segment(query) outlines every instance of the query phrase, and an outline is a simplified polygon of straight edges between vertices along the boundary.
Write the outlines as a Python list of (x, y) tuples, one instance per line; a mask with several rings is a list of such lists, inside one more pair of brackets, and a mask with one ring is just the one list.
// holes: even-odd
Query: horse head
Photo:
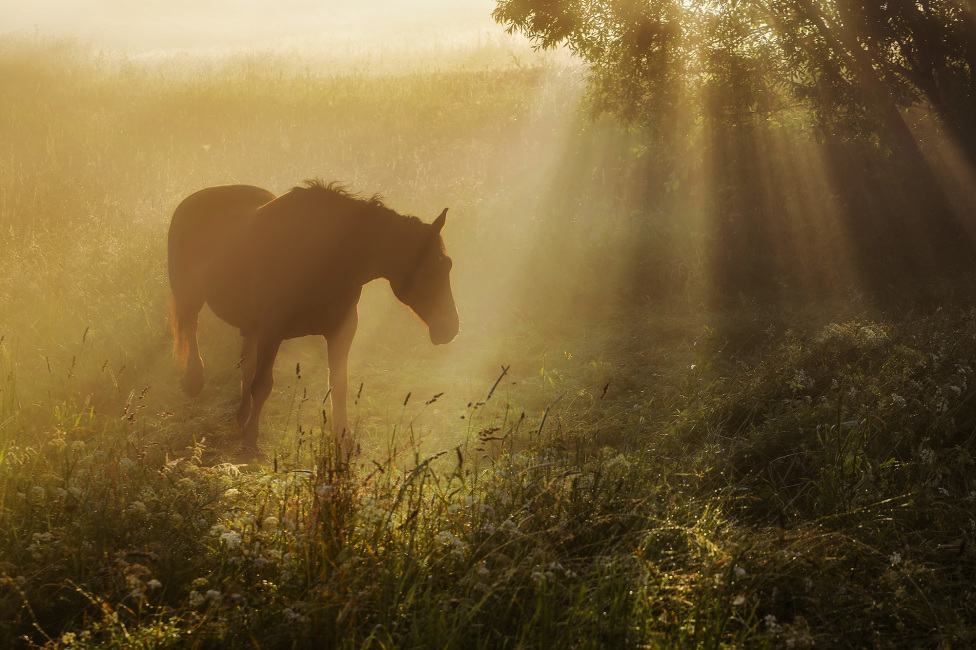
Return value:
[(451, 259), (447, 254), (440, 233), (445, 223), (447, 211), (446, 207), (432, 224), (423, 225), (423, 231), (417, 243), (417, 250), (400, 278), (391, 278), (391, 287), (396, 297), (414, 311), (428, 327), (430, 338), (433, 344), (444, 344), (454, 340), (459, 330), (459, 319), (450, 284)]

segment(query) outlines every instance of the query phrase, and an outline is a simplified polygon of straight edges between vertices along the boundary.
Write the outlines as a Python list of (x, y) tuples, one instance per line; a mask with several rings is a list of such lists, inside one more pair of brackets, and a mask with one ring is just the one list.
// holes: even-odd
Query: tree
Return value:
[(591, 101), (598, 112), (610, 112), (631, 125), (670, 133), (678, 111), (696, 110), (700, 118), (731, 127), (768, 116), (770, 112), (797, 102), (813, 111), (823, 129), (848, 135), (874, 133), (904, 152), (915, 148), (899, 109), (922, 104), (930, 108), (976, 166), (976, 5), (970, 0), (499, 0), (493, 16), (510, 31), (524, 33), (544, 49), (562, 44), (592, 65)]
[[(764, 292), (785, 284), (775, 277), (784, 265), (774, 261), (776, 245), (806, 246), (801, 234), (792, 242), (774, 241), (773, 232), (803, 232), (783, 224), (785, 219), (816, 220), (818, 213), (837, 213), (863, 281), (886, 287), (897, 277), (917, 277), (931, 270), (952, 271), (973, 261), (975, 253), (957, 212), (926, 160), (906, 119), (907, 107), (925, 107), (965, 154), (972, 170), (976, 169), (976, 8), (975, 0), (498, 0), (493, 17), (510, 31), (525, 34), (541, 48), (564, 46), (590, 64), (589, 104), (594, 113), (610, 113), (641, 134), (656, 159), (644, 181), (649, 188), (668, 187), (660, 178), (681, 165), (697, 165), (698, 185), (685, 190), (711, 219), (710, 252), (713, 278), (725, 285), (717, 293), (766, 282)], [(807, 180), (784, 172), (783, 157), (811, 154), (825, 162), (825, 179), (815, 189), (822, 203), (797, 207), (795, 188)], [(660, 188), (651, 204), (670, 199)], [(793, 143), (783, 150), (784, 137)]]

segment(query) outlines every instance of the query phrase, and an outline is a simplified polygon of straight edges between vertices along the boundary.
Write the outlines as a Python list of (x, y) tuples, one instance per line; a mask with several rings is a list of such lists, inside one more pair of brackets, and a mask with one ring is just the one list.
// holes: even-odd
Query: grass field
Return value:
[[(0, 645), (58, 648), (145, 647), (964, 647), (976, 641), (976, 486), (974, 480), (976, 318), (962, 281), (926, 287), (925, 302), (901, 287), (899, 300), (876, 300), (840, 271), (812, 301), (791, 290), (775, 303), (742, 294), (711, 301), (708, 261), (713, 245), (691, 191), (652, 214), (627, 187), (627, 172), (644, 164), (630, 134), (580, 114), (581, 70), (497, 43), (445, 53), (442, 64), (369, 68), (268, 54), (128, 59), (71, 42), (12, 37), (0, 44), (0, 630)], [(241, 181), (283, 192), (307, 178), (334, 180), (429, 221), (448, 206), (447, 242), (463, 332), (453, 344), (434, 348), (419, 324), (381, 282), (367, 288), (349, 375), (356, 394), (350, 412), (364, 453), (351, 476), (333, 473), (322, 425), (327, 373), (322, 341), (290, 341), (278, 357), (275, 391), (266, 408), (261, 462), (236, 464), (237, 333), (205, 311), (200, 336), (209, 382), (199, 399), (182, 396), (171, 357), (165, 242), (169, 216), (183, 196), (208, 185)], [(821, 273), (815, 250), (809, 266), (784, 275), (784, 284)], [(791, 225), (795, 241), (816, 230), (805, 222)], [(818, 231), (821, 245), (835, 251), (836, 236)]]

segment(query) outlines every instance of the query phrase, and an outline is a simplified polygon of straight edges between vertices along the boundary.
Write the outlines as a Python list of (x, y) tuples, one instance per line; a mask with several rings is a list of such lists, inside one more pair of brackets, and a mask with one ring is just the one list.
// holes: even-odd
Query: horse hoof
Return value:
[(190, 397), (196, 397), (201, 393), (204, 383), (204, 378), (202, 373), (198, 375), (192, 375), (188, 373), (181, 378), (180, 382), (183, 392)]
[(261, 460), (263, 456), (258, 448), (256, 444), (242, 444), (239, 448), (236, 455), (238, 460), (247, 461), (252, 461)]

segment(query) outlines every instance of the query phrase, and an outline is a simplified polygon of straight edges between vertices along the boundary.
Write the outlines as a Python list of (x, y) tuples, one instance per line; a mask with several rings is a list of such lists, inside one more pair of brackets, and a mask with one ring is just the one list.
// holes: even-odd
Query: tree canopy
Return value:
[(614, 114), (629, 124), (653, 130), (671, 130), (674, 121), (690, 109), (696, 117), (725, 126), (737, 126), (767, 118), (776, 111), (799, 106), (810, 109), (820, 127), (831, 133), (881, 134), (894, 146), (910, 145), (910, 135), (898, 108), (925, 105), (964, 149), (970, 162), (976, 163), (976, 78), (976, 4), (968, 0), (499, 0), (493, 16), (510, 31), (523, 33), (544, 49), (564, 45), (592, 65), (591, 96), (595, 110)]

